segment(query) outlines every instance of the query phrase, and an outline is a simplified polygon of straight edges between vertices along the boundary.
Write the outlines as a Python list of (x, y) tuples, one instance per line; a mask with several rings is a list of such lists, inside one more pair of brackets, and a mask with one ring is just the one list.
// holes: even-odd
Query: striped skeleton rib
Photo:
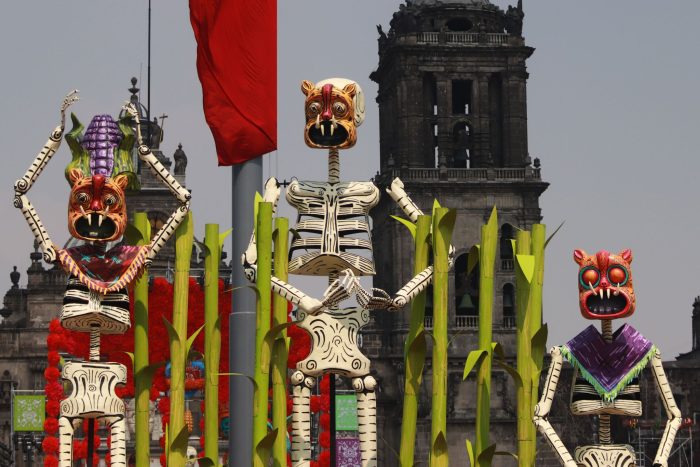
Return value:
[(659, 465), (666, 466), (675, 440), (676, 434), (682, 422), (681, 413), (677, 406), (670, 386), (663, 367), (660, 352), (657, 350), (651, 361), (654, 378), (658, 392), (663, 402), (668, 418), (666, 426), (655, 458), (654, 463)]

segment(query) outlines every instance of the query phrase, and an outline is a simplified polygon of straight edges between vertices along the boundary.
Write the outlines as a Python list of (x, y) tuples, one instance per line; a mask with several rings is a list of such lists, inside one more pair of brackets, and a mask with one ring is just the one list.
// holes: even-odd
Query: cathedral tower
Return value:
[[(477, 348), (478, 300), (478, 277), (466, 276), (466, 253), (479, 239), (481, 225), (486, 222), (493, 206), (497, 207), (501, 239), (496, 267), (493, 337), (513, 356), (515, 344), (514, 276), (511, 242), (517, 228), (528, 228), (541, 220), (539, 197), (549, 185), (541, 180), (539, 160), (529, 156), (527, 138), (526, 61), (535, 50), (525, 44), (522, 32), (524, 14), (521, 3), (504, 11), (487, 0), (409, 0), (394, 14), (386, 34), (379, 25), (379, 65), (370, 77), (379, 84), (378, 99), (380, 118), (380, 171), (374, 180), (383, 189), (399, 176), (412, 199), (428, 212), (435, 200), (458, 211), (453, 240), (457, 258), (451, 278), (449, 319), (451, 336), (448, 423), (450, 458), (457, 465), (466, 465), (465, 438), (473, 439), (475, 392), (473, 379), (461, 383), (463, 365), (468, 352)], [(403, 379), (403, 346), (408, 326), (408, 309), (395, 313), (379, 313), (364, 339), (365, 350), (376, 360), (381, 388), (378, 431), (394, 449), (398, 449)], [(403, 214), (387, 196), (373, 211), (373, 239), (378, 273), (374, 286), (394, 292), (411, 278), (413, 258), (412, 242), (406, 229), (389, 216)], [(494, 372), (492, 400), (492, 436), (502, 450), (515, 446), (515, 391), (505, 375)], [(427, 461), (430, 420), (420, 419), (417, 455)], [(380, 465), (395, 465), (387, 449), (380, 449)], [(429, 363), (425, 380), (425, 415), (429, 414)], [(428, 302), (426, 328), (432, 325), (431, 308)]]

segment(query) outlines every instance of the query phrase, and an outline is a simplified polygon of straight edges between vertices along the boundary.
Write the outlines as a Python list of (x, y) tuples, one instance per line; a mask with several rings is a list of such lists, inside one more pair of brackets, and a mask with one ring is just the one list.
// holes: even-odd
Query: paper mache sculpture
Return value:
[[(303, 80), (301, 88), (305, 96), (305, 117), (304, 140), (308, 147), (328, 150), (328, 181), (291, 181), (286, 192), (286, 200), (298, 211), (298, 222), (295, 229), (299, 234), (290, 245), (289, 274), (327, 276), (330, 284), (322, 299), (313, 298), (276, 277), (272, 277), (272, 290), (297, 306), (298, 325), (311, 335), (311, 351), (308, 357), (299, 363), (291, 378), (293, 390), (292, 437), (292, 462), (295, 467), (308, 467), (311, 455), (311, 427), (310, 404), (311, 391), (319, 377), (326, 373), (334, 373), (350, 378), (357, 397), (362, 467), (374, 467), (377, 463), (376, 408), (376, 381), (370, 374), (370, 361), (358, 348), (358, 331), (370, 321), (369, 311), (373, 309), (398, 310), (407, 304), (431, 283), (433, 269), (429, 267), (413, 278), (393, 297), (377, 288), (368, 293), (359, 284), (357, 277), (375, 275), (370, 233), (369, 212), (379, 201), (380, 191), (372, 182), (346, 182), (340, 180), (339, 150), (353, 147), (357, 138), (357, 128), (364, 120), (364, 94), (356, 82), (340, 78), (333, 78), (315, 83)], [(414, 223), (422, 212), (404, 191), (402, 182), (397, 177), (387, 191)], [(255, 235), (242, 258), (247, 278), (252, 281), (256, 279), (257, 263)], [(263, 200), (276, 206), (280, 193), (280, 185), (274, 177), (266, 183)], [(337, 304), (353, 294), (361, 306), (339, 309)]]
[[(125, 116), (116, 123), (109, 114), (95, 116), (84, 133), (81, 123), (73, 116), (74, 129), (65, 136), (74, 157), (66, 169), (66, 176), (71, 186), (68, 207), (68, 229), (71, 236), (83, 244), (63, 249), (53, 243), (27, 196), (29, 191), (59, 147), (65, 128), (65, 113), (68, 107), (79, 99), (76, 90), (66, 96), (60, 110), (62, 120), (22, 178), (16, 181), (14, 205), (21, 210), (36, 240), (42, 249), (45, 261), (52, 263), (58, 262), (69, 275), (60, 318), (63, 328), (90, 333), (90, 358), (89, 362), (71, 361), (63, 366), (62, 378), (71, 383), (71, 393), (61, 402), (59, 421), (59, 466), (66, 467), (72, 466), (72, 441), (75, 425), (83, 419), (99, 420), (110, 426), (111, 434), (110, 454), (113, 465), (126, 465), (126, 439), (125, 403), (114, 394), (116, 385), (126, 383), (126, 367), (118, 363), (100, 362), (100, 334), (124, 333), (130, 326), (128, 286), (141, 275), (184, 218), (189, 208), (190, 192), (183, 188), (143, 143), (138, 112), (132, 104), (124, 106)], [(134, 140), (133, 123), (136, 130), (138, 156), (179, 201), (180, 205), (146, 246), (130, 246), (119, 243), (109, 248), (110, 244), (120, 240), (127, 227), (125, 189), (135, 186), (136, 178), (131, 166), (131, 156)]]
[[(636, 302), (631, 273), (632, 252), (628, 249), (615, 255), (603, 250), (591, 256), (582, 250), (574, 250), (574, 259), (579, 266), (578, 281), (580, 311), (584, 318), (602, 321), (602, 335), (592, 324), (564, 345), (550, 349), (551, 363), (541, 398), (535, 409), (534, 423), (555, 451), (562, 465), (569, 467), (584, 466), (601, 466), (630, 467), (636, 464), (634, 449), (630, 445), (612, 444), (611, 431), (611, 415), (638, 417), (643, 413), (638, 374), (647, 366), (651, 367), (658, 392), (665, 408), (668, 419), (654, 462), (654, 466), (666, 466), (677, 431), (681, 423), (681, 417), (663, 368), (659, 349), (627, 323), (613, 332), (611, 320), (629, 317), (635, 310)], [(548, 418), (564, 359), (574, 367), (570, 410), (575, 415), (598, 416), (598, 444), (577, 447), (573, 458), (549, 422)]]

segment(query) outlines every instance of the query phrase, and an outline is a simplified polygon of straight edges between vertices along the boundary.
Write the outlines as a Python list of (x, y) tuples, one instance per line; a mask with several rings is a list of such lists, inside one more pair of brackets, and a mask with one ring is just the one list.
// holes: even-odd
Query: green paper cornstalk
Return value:
[(269, 361), (269, 354), (266, 359), (263, 351), (265, 340), (270, 329), (272, 246), (272, 203), (260, 202), (258, 206), (255, 232), (256, 238), (258, 270), (256, 284), (258, 291), (258, 297), (256, 311), (256, 352), (254, 380), (253, 449), (253, 467), (267, 467), (269, 459), (269, 451), (265, 449), (258, 449), (260, 444), (267, 435), (268, 409), (268, 394), (270, 374)]
[(516, 377), (518, 415), (517, 421), (519, 465), (530, 467), (535, 465), (536, 449), (536, 429), (531, 420), (538, 397), (539, 378), (542, 368), (547, 329), (542, 324), (542, 296), (544, 269), (545, 225), (534, 224), (531, 233), (527, 231), (519, 231), (516, 235), (516, 311), (517, 379)]
[(171, 373), (170, 390), (170, 408), (168, 462), (168, 466), (179, 467), (184, 466), (185, 462), (188, 434), (184, 419), (185, 401), (185, 389), (184, 385), (186, 361), (188, 348), (187, 327), (189, 284), (189, 270), (194, 237), (194, 233), (192, 216), (189, 212), (175, 232), (175, 262), (173, 310), (172, 323), (169, 328), (170, 338)]
[[(148, 270), (135, 282), (134, 289), (134, 353), (133, 364), (135, 391), (135, 439), (136, 465), (140, 467), (147, 467), (150, 463), (149, 415), (151, 375), (148, 370), (149, 366), (148, 324)], [(134, 216), (134, 225), (140, 234), (136, 244), (144, 245), (150, 241), (150, 224), (145, 212), (137, 212)]]
[(481, 233), (481, 242), (479, 250), (480, 281), (479, 290), (479, 350), (486, 353), (478, 368), (477, 375), (476, 437), (475, 442), (475, 453), (477, 460), (476, 464), (480, 467), (491, 465), (490, 457), (480, 461), (480, 454), (489, 447), (490, 417), (491, 374), (492, 366), (492, 318), (494, 294), (494, 267), (498, 237), (497, 211), (494, 206), (487, 224), (482, 226)]
[(447, 434), (447, 365), (448, 337), (447, 333), (448, 325), (448, 294), (449, 274), (448, 255), (452, 232), (454, 226), (456, 211), (439, 207), (433, 210), (433, 248), (434, 260), (433, 283), (433, 342), (432, 365), (432, 400), (431, 423), (431, 444), (430, 467), (440, 467), (448, 465)]
[(218, 224), (205, 224), (205, 255), (204, 308), (205, 357), (205, 385), (204, 456), (218, 465), (219, 454), (218, 450), (219, 392), (218, 386), (221, 345), (221, 336), (220, 319), (218, 310), (219, 300), (219, 267), (221, 252), (221, 242)]
[(519, 230), (516, 234), (515, 246), (516, 278), (516, 342), (517, 350), (516, 361), (517, 369), (521, 381), (516, 383), (517, 419), (517, 449), (520, 466), (531, 466), (535, 448), (535, 439), (532, 435), (533, 427), (532, 418), (534, 411), (529, 412), (531, 397), (532, 385), (530, 380), (532, 361), (530, 339), (532, 334), (529, 317), (531, 310), (530, 302), (531, 290), (531, 284), (528, 277), (534, 261), (531, 254), (531, 236), (529, 231)]
[[(288, 355), (286, 331), (282, 330), (274, 340), (272, 360), (272, 389), (273, 393), (272, 416), (272, 423), (273, 429), (277, 429), (277, 434), (273, 446), (273, 467), (287, 467), (287, 453), (286, 438), (284, 434), (287, 430), (287, 363)], [(275, 276), (286, 282), (288, 278), (288, 241), (289, 223), (287, 218), (276, 218), (274, 234), (274, 268)], [(273, 312), (273, 326), (278, 326), (286, 324), (288, 320), (288, 305), (286, 299), (275, 294)]]
[[(426, 297), (425, 290), (412, 301), (409, 325), (409, 329), (405, 349), (405, 382), (400, 451), (400, 466), (405, 467), (413, 467), (415, 454), (417, 414), (418, 410), (418, 396), (422, 380), (422, 376), (426, 355), (426, 344), (424, 324)], [(424, 270), (428, 265), (430, 248), (429, 241), (431, 222), (431, 216), (423, 215), (418, 217), (414, 234), (415, 240), (415, 252), (414, 275)]]

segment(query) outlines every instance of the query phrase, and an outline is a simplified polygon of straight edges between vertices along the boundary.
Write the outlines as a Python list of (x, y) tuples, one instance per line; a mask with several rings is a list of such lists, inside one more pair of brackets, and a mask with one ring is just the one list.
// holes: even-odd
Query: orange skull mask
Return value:
[(636, 302), (631, 273), (632, 252), (628, 248), (616, 255), (602, 250), (593, 255), (588, 255), (585, 251), (576, 249), (574, 253), (574, 260), (579, 266), (578, 281), (580, 310), (584, 318), (605, 320), (628, 317), (634, 313)]
[(346, 149), (354, 146), (357, 139), (356, 129), (364, 119), (364, 100), (363, 93), (359, 85), (352, 81), (340, 78), (332, 78), (314, 84), (306, 80), (302, 82), (301, 88), (306, 97), (305, 104), (305, 114), (306, 122), (304, 134), (305, 143), (312, 148), (329, 148)]
[(128, 178), (124, 175), (118, 175), (113, 178), (97, 174), (86, 178), (79, 169), (72, 169), (69, 174), (71, 189), (68, 208), (68, 225), (69, 233), (75, 238), (88, 241), (106, 242), (115, 240), (122, 236), (125, 230), (127, 222), (127, 215), (124, 190), (128, 184)]

